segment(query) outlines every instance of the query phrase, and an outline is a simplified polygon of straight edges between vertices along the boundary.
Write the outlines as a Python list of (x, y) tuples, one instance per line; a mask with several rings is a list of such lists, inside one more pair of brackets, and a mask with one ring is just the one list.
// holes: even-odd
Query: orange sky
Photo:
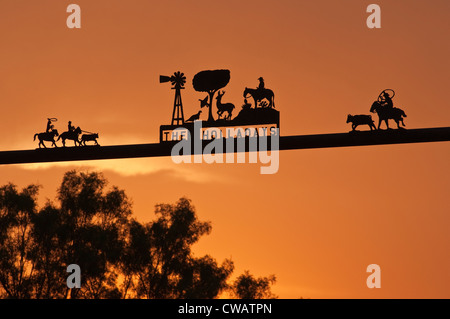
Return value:
[[(160, 124), (171, 124), (173, 93), (169, 84), (159, 84), (159, 74), (170, 75), (179, 70), (186, 74), (188, 83), (182, 93), (185, 116), (198, 112), (200, 99), (206, 95), (192, 89), (192, 78), (200, 70), (230, 68), (231, 78), (222, 101), (241, 106), (244, 87), (256, 87), (260, 76), (264, 77), (266, 86), (275, 92), (276, 107), (281, 113), (281, 135), (291, 135), (345, 132), (351, 129), (345, 122), (347, 114), (368, 114), (371, 103), (384, 88), (395, 88), (394, 105), (405, 109), (407, 128), (450, 126), (448, 98), (450, 44), (448, 40), (450, 2), (446, 0), (350, 1), (207, 1), (85, 0), (63, 1), (1, 0), (0, 5), (0, 93), (3, 115), (0, 119), (0, 148), (4, 150), (36, 148), (31, 136), (46, 129), (46, 117), (57, 117), (56, 129), (65, 130), (68, 119), (85, 130), (99, 132), (101, 145), (157, 142)], [(125, 189), (134, 202), (135, 215), (142, 221), (152, 221), (154, 204), (163, 202), (172, 203), (182, 196), (191, 197), (201, 219), (212, 221), (213, 231), (195, 246), (196, 255), (208, 253), (220, 261), (230, 257), (235, 261), (237, 275), (248, 269), (257, 276), (276, 274), (278, 281), (272, 290), (282, 298), (450, 298), (450, 257), (449, 145), (440, 143), (287, 151), (280, 152), (280, 168), (276, 175), (259, 175), (260, 164), (173, 164), (170, 158), (160, 158), (52, 164), (0, 166), (0, 185), (11, 181), (21, 186), (36, 182), (44, 185), (40, 197), (53, 199), (64, 172), (72, 167), (102, 170), (111, 183)], [(380, 4), (382, 12), (382, 29), (371, 30), (366, 27), (366, 6), (371, 3)], [(82, 9), (82, 28), (74, 31), (66, 27), (66, 6), (76, 2)], [(373, 262), (381, 266), (381, 289), (368, 289), (366, 267)]]

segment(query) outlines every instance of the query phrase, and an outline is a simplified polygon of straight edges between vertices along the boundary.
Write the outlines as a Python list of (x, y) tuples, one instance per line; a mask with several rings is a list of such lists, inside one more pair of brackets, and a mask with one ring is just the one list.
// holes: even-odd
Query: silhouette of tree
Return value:
[[(37, 204), (38, 186), (32, 184), (20, 191), (11, 183), (0, 188), (0, 298), (205, 298), (215, 298), (231, 287), (226, 283), (234, 269), (233, 261), (226, 259), (219, 265), (215, 259), (208, 255), (197, 257), (192, 254), (192, 247), (201, 237), (210, 233), (211, 223), (199, 221), (191, 201), (183, 197), (174, 205), (166, 204), (155, 205), (156, 220), (148, 223), (140, 223), (131, 217), (131, 204), (124, 191), (116, 187), (106, 190), (107, 181), (101, 173), (87, 173), (70, 171), (65, 174), (58, 190), (55, 203), (49, 201), (39, 210)], [(275, 277), (255, 279), (247, 272), (238, 278), (233, 285), (233, 290), (238, 298), (250, 296), (257, 298), (271, 297), (269, 283), (275, 283)], [(69, 264), (78, 264), (81, 269), (82, 288), (68, 289), (66, 282), (68, 275), (66, 269)]]
[(271, 291), (271, 285), (275, 284), (276, 280), (276, 276), (272, 275), (268, 277), (262, 277), (256, 278), (247, 270), (235, 280), (231, 287), (231, 291), (234, 296), (240, 299), (271, 299), (278, 298)]
[(226, 86), (230, 79), (230, 70), (205, 70), (207, 71), (202, 71), (196, 74), (193, 79), (193, 86), (196, 91), (203, 92), (207, 92), (209, 95), (209, 109), (208, 122), (214, 121), (212, 113), (213, 98), (215, 93), (220, 89)]
[[(59, 208), (49, 202), (37, 213), (36, 208), (37, 186), (30, 186), (19, 193), (13, 185), (8, 185), (0, 189), (1, 233), (0, 258), (1, 256), (0, 279), (2, 297), (19, 298), (108, 298), (120, 295), (115, 283), (117, 276), (112, 267), (119, 259), (125, 246), (125, 232), (131, 210), (124, 192), (115, 188), (103, 195), (103, 189), (107, 181), (98, 173), (78, 173), (72, 171), (65, 173), (61, 186), (58, 191)], [(82, 270), (84, 284), (81, 289), (69, 289), (66, 284), (66, 269), (69, 264), (78, 264)]]
[(3, 289), (0, 292), (0, 297), (5, 298), (29, 298), (33, 296), (34, 283), (38, 276), (33, 270), (35, 263), (34, 261), (36, 244), (33, 239), (32, 232), (32, 221), (36, 213), (36, 198), (38, 191), (38, 186), (30, 186), (19, 192), (15, 185), (9, 184), (0, 188), (0, 284)]
[(211, 230), (211, 223), (198, 221), (194, 208), (188, 199), (182, 197), (175, 205), (163, 204), (156, 206), (156, 214), (159, 218), (155, 221), (144, 225), (134, 221), (130, 228), (130, 239), (124, 263), (124, 272), (127, 276), (127, 287), (132, 286), (137, 297), (152, 298), (215, 298), (221, 291), (227, 287), (226, 281), (233, 271), (234, 266), (230, 260), (225, 260), (220, 267), (213, 258), (207, 255), (201, 258), (192, 257), (191, 246), (198, 241), (201, 236), (208, 234)]
[[(60, 263), (66, 268), (68, 264), (78, 264), (82, 270), (84, 284), (81, 289), (73, 289), (65, 288), (65, 296), (70, 293), (70, 298), (108, 298), (121, 296), (115, 285), (117, 277), (112, 266), (118, 262), (124, 250), (126, 230), (131, 212), (131, 205), (124, 191), (114, 187), (109, 192), (103, 192), (107, 183), (104, 177), (98, 173), (78, 173), (74, 171), (70, 171), (65, 174), (58, 192), (60, 222), (55, 227), (60, 259)], [(49, 203), (45, 209), (50, 210), (54, 209)]]

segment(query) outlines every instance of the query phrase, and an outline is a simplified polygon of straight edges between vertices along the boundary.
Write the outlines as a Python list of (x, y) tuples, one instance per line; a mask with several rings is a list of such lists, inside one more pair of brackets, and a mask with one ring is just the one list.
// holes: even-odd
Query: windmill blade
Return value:
[(173, 72), (175, 73), (171, 76), (170, 80), (172, 84), (173, 85), (177, 85), (183, 87), (186, 82), (186, 78), (183, 72), (177, 71), (178, 72)]

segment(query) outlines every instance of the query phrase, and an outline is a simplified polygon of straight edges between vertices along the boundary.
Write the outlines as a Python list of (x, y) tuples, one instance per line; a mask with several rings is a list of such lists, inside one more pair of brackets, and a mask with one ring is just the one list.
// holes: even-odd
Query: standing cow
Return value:
[(87, 141), (94, 141), (95, 143), (95, 145), (100, 146), (98, 142), (97, 143), (97, 138), (99, 137), (98, 133), (95, 133), (91, 134), (84, 134), (82, 135), (80, 144), (82, 143), (85, 147)]
[(355, 131), (356, 127), (360, 125), (369, 125), (369, 126), (371, 130), (374, 129), (376, 130), (376, 127), (372, 118), (371, 115), (351, 115), (349, 114), (347, 118), (347, 122), (345, 123), (352, 123), (352, 131)]

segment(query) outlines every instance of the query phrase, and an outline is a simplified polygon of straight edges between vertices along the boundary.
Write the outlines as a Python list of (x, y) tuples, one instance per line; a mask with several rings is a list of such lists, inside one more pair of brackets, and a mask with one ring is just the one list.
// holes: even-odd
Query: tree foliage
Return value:
[(37, 259), (37, 246), (32, 234), (33, 230), (33, 220), (36, 215), (36, 198), (38, 191), (38, 186), (30, 186), (20, 191), (11, 183), (0, 188), (0, 283), (6, 296), (13, 298), (29, 298), (33, 296), (34, 292), (34, 283), (39, 280), (39, 276), (33, 271), (34, 267), (33, 260)]
[(209, 222), (200, 222), (197, 218), (195, 211), (189, 200), (182, 197), (175, 205), (163, 204), (156, 206), (156, 221), (143, 225), (133, 220), (130, 229), (130, 238), (124, 258), (124, 272), (127, 276), (126, 282), (133, 285), (135, 297), (154, 298), (215, 298), (221, 291), (227, 287), (226, 281), (233, 271), (233, 263), (229, 260), (225, 260), (220, 267), (211, 256), (205, 256), (201, 258), (195, 258), (191, 251), (191, 246), (198, 241), (201, 236), (208, 234), (212, 230)]
[[(130, 204), (123, 190), (115, 188), (104, 193), (106, 181), (100, 173), (77, 173), (71, 170), (64, 177), (58, 192), (58, 207), (49, 202), (37, 212), (36, 198), (39, 187), (30, 186), (19, 193), (14, 185), (7, 185), (0, 190), (0, 211), (2, 230), (0, 252), (2, 263), (0, 270), (0, 292), (4, 298), (107, 298), (119, 295), (114, 283), (117, 274), (113, 270), (113, 266), (119, 261), (125, 247), (125, 227), (131, 214)], [(83, 280), (85, 284), (81, 289), (69, 289), (66, 284), (66, 269), (69, 264), (78, 264), (83, 270)]]
[(202, 71), (196, 74), (193, 79), (193, 86), (196, 91), (203, 92), (214, 92), (226, 86), (230, 80), (230, 70), (205, 70), (207, 71)]
[[(192, 253), (192, 245), (211, 232), (211, 223), (200, 221), (190, 200), (182, 197), (176, 204), (160, 204), (155, 207), (156, 220), (144, 224), (132, 218), (131, 203), (124, 191), (116, 187), (106, 190), (107, 181), (101, 173), (69, 171), (65, 174), (58, 190), (55, 204), (49, 201), (40, 209), (37, 204), (39, 186), (31, 185), (21, 190), (11, 183), (0, 188), (0, 298), (212, 298), (216, 298), (223, 292), (230, 289), (237, 292), (236, 297), (246, 296), (265, 297), (271, 289), (263, 282), (256, 280), (257, 289), (255, 294), (255, 281), (245, 284), (244, 276), (232, 285), (227, 283), (234, 269), (233, 261), (226, 259), (220, 264), (212, 257), (208, 255), (197, 257)], [(78, 264), (81, 269), (82, 288), (68, 288), (66, 282), (68, 274), (66, 270), (69, 264)], [(245, 293), (245, 288), (251, 292)]]
[(268, 277), (263, 277), (255, 278), (249, 271), (245, 271), (244, 274), (240, 275), (234, 282), (231, 288), (232, 294), (236, 297), (240, 299), (272, 299), (277, 297), (271, 292), (270, 286), (276, 283), (276, 276), (272, 275)]

